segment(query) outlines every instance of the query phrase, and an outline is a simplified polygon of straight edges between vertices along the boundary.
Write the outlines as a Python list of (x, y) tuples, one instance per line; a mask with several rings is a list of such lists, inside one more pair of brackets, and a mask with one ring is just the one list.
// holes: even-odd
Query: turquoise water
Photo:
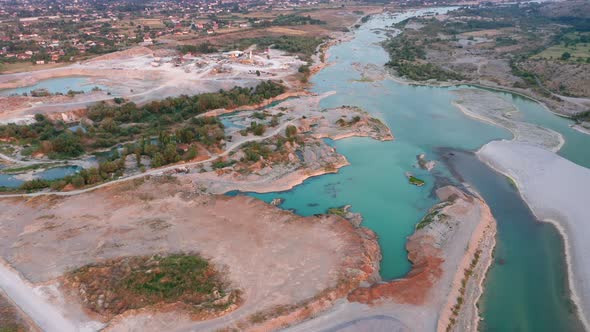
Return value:
[[(392, 20), (372, 19), (357, 32), (358, 38), (330, 49), (330, 61), (338, 61), (313, 77), (314, 92), (336, 91), (337, 93), (323, 100), (320, 106), (326, 108), (347, 105), (358, 106), (378, 117), (390, 127), (396, 139), (390, 142), (380, 142), (367, 138), (354, 138), (337, 141), (333, 143), (337, 150), (348, 158), (352, 166), (342, 168), (339, 173), (311, 179), (290, 191), (281, 193), (251, 194), (268, 202), (278, 196), (286, 199), (282, 206), (286, 209), (295, 209), (298, 214), (307, 215), (324, 212), (331, 207), (351, 204), (353, 211), (362, 213), (364, 219), (363, 224), (377, 232), (383, 255), (381, 270), (382, 277), (388, 279), (400, 277), (406, 274), (410, 267), (405, 249), (406, 237), (413, 233), (415, 225), (436, 201), (432, 191), (437, 176), (447, 176), (449, 171), (440, 166), (434, 175), (415, 167), (417, 154), (423, 153), (434, 158), (433, 148), (440, 146), (451, 146), (463, 149), (475, 149), (494, 139), (511, 137), (507, 131), (466, 118), (451, 105), (453, 96), (448, 89), (402, 85), (392, 81), (370, 82), (353, 82), (360, 77), (360, 73), (350, 68), (353, 62), (382, 66), (389, 58), (377, 43), (385, 37), (381, 34), (377, 35), (371, 29), (391, 24)], [(427, 182), (422, 188), (409, 185), (405, 174), (408, 170)]]
[(542, 107), (536, 103), (529, 102), (529, 100), (519, 96), (510, 94), (503, 94), (513, 102), (524, 115), (524, 120), (528, 122), (534, 123), (556, 131), (562, 134), (565, 140), (565, 145), (559, 150), (558, 154), (571, 161), (585, 167), (590, 168), (590, 152), (584, 149), (590, 141), (590, 136), (568, 127), (574, 123), (572, 121), (555, 115), (547, 111)]
[[(37, 178), (47, 180), (54, 180), (62, 178), (71, 175), (80, 171), (82, 169), (78, 166), (63, 166), (51, 168), (34, 174), (34, 178)], [(15, 188), (19, 187), (24, 181), (15, 177), (15, 175), (9, 174), (0, 174), (0, 187)]]
[(570, 302), (567, 277), (565, 273), (555, 273), (567, 269), (563, 256), (564, 248), (563, 240), (553, 225), (539, 222), (522, 199), (517, 190), (504, 176), (493, 171), (484, 164), (472, 153), (454, 151), (451, 157), (447, 151), (445, 155), (449, 163), (459, 175), (461, 182), (466, 181), (475, 187), (489, 205), (497, 221), (499, 235), (494, 253), (495, 263), (491, 268), (487, 277), (486, 291), (479, 307), (485, 312), (481, 327), (481, 331), (583, 331), (583, 327), (575, 315), (575, 306)]
[(39, 173), (37, 173), (36, 177), (46, 180), (53, 180), (60, 179), (73, 174), (79, 172), (82, 168), (78, 166), (64, 166), (62, 167), (57, 167), (48, 169)]
[(69, 90), (78, 91), (90, 92), (94, 87), (98, 87), (103, 90), (108, 91), (108, 87), (98, 84), (91, 83), (89, 77), (65, 77), (61, 78), (56, 78), (44, 80), (37, 83), (37, 84), (25, 87), (10, 89), (6, 89), (0, 90), (0, 96), (8, 96), (16, 94), (21, 95), (24, 93), (30, 94), (31, 90), (42, 89), (46, 89), (51, 93), (59, 93), (66, 94)]
[[(313, 92), (337, 91), (334, 95), (322, 100), (321, 106), (326, 108), (347, 105), (358, 106), (383, 120), (391, 128), (396, 139), (392, 142), (379, 142), (366, 138), (355, 138), (332, 142), (338, 151), (347, 157), (352, 165), (342, 168), (338, 173), (310, 179), (289, 191), (277, 193), (248, 193), (268, 202), (277, 197), (286, 199), (281, 207), (303, 215), (322, 213), (331, 207), (351, 204), (353, 211), (363, 213), (363, 225), (372, 229), (378, 234), (383, 256), (381, 271), (384, 280), (404, 276), (410, 268), (405, 249), (406, 238), (414, 231), (414, 226), (437, 200), (431, 193), (437, 182), (449, 181), (454, 177), (445, 164), (438, 164), (433, 174), (414, 168), (416, 154), (426, 153), (427, 157), (437, 159), (439, 146), (472, 152), (493, 139), (508, 139), (512, 136), (505, 130), (466, 118), (450, 104), (454, 96), (449, 92), (455, 88), (409, 86), (387, 80), (375, 82), (356, 82), (361, 75), (354, 69), (355, 65), (371, 64), (381, 67), (389, 58), (377, 43), (384, 38), (383, 34), (376, 34), (371, 30), (382, 28), (403, 18), (388, 18), (381, 16), (371, 20), (357, 31), (355, 39), (330, 48), (330, 61), (335, 63), (312, 77)], [(485, 323), (482, 328), (487, 331), (575, 331), (580, 323), (571, 315), (572, 306), (569, 300), (562, 240), (551, 225), (539, 223), (506, 180), (473, 158), (457, 165), (458, 171), (481, 192), (489, 202), (499, 225), (497, 254), (500, 260), (492, 268), (486, 285), (487, 289), (480, 304), (484, 311)], [(569, 128), (572, 122), (549, 113), (542, 106), (524, 98), (507, 93), (498, 93), (516, 105), (527, 121), (561, 132), (568, 141), (559, 154), (581, 165), (590, 166), (590, 154), (583, 149), (590, 142), (590, 138)], [(427, 182), (426, 186), (419, 188), (408, 184), (404, 174), (408, 170)]]
[(4, 174), (0, 174), (0, 187), (15, 188), (19, 187), (23, 182), (22, 180), (17, 179), (12, 175)]
[[(224, 128), (229, 129), (244, 129), (246, 126), (239, 124), (238, 124), (234, 122), (235, 118), (235, 115), (240, 111), (238, 111), (230, 113), (219, 116), (220, 123), (221, 122), (224, 126)], [(269, 107), (275, 107), (273, 106), (266, 106)]]

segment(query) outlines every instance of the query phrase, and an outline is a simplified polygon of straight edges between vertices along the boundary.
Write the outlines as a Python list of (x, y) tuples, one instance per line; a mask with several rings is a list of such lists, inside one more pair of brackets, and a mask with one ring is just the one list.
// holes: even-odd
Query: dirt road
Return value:
[(3, 261), (0, 261), (0, 286), (15, 304), (33, 320), (43, 331), (50, 332), (54, 331), (58, 332), (75, 331), (82, 331), (68, 320), (48, 302), (41, 296), (15, 271), (7, 266)]
[(205, 160), (180, 164), (176, 164), (146, 171), (146, 172), (123, 178), (112, 181), (88, 188), (66, 192), (41, 192), (25, 194), (16, 194), (0, 195), (0, 198), (19, 197), (34, 197), (46, 195), (70, 196), (88, 192), (114, 184), (126, 181), (140, 178), (151, 175), (158, 175), (164, 172), (175, 169), (179, 167), (190, 167), (210, 162), (220, 157), (226, 156), (231, 152), (240, 146), (246, 143), (265, 140), (278, 134), (285, 129), (288, 125), (292, 124), (294, 120), (287, 121), (268, 134), (264, 136), (257, 136), (249, 137), (239, 142), (236, 142), (228, 147), (224, 152), (212, 156)]

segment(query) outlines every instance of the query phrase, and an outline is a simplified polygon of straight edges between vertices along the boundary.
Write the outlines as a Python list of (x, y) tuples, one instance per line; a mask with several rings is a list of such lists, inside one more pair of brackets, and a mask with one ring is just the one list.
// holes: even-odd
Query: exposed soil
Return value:
[[(72, 269), (96, 262), (125, 256), (161, 254), (177, 252), (197, 252), (221, 270), (231, 284), (243, 291), (244, 305), (221, 317), (200, 323), (178, 310), (168, 310), (158, 313), (148, 310), (128, 311), (110, 321), (108, 327), (112, 330), (142, 329), (147, 331), (190, 328), (210, 330), (226, 327), (252, 328), (264, 322), (254, 323), (248, 318), (258, 312), (273, 312), (274, 308), (287, 306), (288, 310), (264, 317), (281, 320), (281, 324), (289, 324), (314, 314), (315, 310), (298, 311), (301, 306), (318, 302), (312, 307), (320, 311), (328, 306), (335, 297), (344, 295), (364, 281), (376, 281), (380, 255), (375, 234), (363, 228), (357, 228), (339, 216), (327, 216), (304, 218), (271, 206), (253, 198), (199, 195), (191, 184), (164, 176), (143, 181), (131, 181), (114, 185), (88, 193), (64, 198), (47, 196), (30, 199), (0, 199), (3, 216), (0, 221), (0, 254), (32, 283), (52, 285), (54, 297), (61, 298), (65, 296), (59, 277)], [(81, 311), (83, 299), (69, 298), (55, 302), (59, 309), (77, 317), (77, 321), (108, 320), (109, 317), (89, 316)]]

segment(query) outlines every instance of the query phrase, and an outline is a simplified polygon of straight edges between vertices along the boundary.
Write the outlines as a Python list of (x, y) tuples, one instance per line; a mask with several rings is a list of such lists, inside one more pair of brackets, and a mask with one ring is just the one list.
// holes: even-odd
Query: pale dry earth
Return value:
[(175, 315), (175, 320), (169, 320), (166, 313), (141, 312), (137, 316), (119, 317), (107, 323), (109, 330), (147, 330), (188, 329), (211, 330), (243, 323), (246, 328), (250, 325), (248, 317), (257, 312), (271, 309), (278, 305), (295, 304), (312, 299), (324, 291), (344, 284), (376, 279), (371, 255), (378, 254), (374, 236), (371, 232), (352, 226), (347, 220), (334, 216), (304, 218), (268, 205), (253, 198), (198, 195), (190, 183), (179, 184), (167, 177), (143, 182), (121, 184), (89, 193), (63, 198), (48, 196), (29, 199), (1, 199), (0, 205), (3, 212), (0, 224), (1, 236), (0, 251), (7, 262), (34, 285), (47, 287), (44, 296), (63, 317), (76, 316), (65, 320), (71, 324), (86, 325), (102, 318), (84, 311), (81, 304), (60, 287), (60, 276), (71, 269), (104, 259), (124, 256), (174, 252), (198, 252), (225, 272), (229, 281), (244, 292), (244, 304), (226, 316), (206, 322), (193, 322), (184, 314)]
[[(140, 48), (115, 53), (84, 62), (64, 67), (25, 73), (0, 75), (0, 89), (28, 86), (47, 79), (64, 77), (81, 76), (90, 77), (93, 83), (107, 86), (112, 95), (108, 95), (106, 91), (90, 92), (72, 97), (64, 96), (34, 97), (0, 97), (0, 103), (5, 106), (0, 115), (0, 120), (5, 122), (11, 120), (25, 121), (37, 113), (54, 113), (82, 109), (91, 104), (103, 100), (109, 100), (115, 97), (123, 97), (137, 103), (142, 103), (183, 94), (191, 95), (208, 92), (214, 92), (220, 89), (230, 89), (235, 86), (250, 87), (256, 86), (261, 80), (284, 80), (285, 84), (289, 85), (288, 77), (296, 73), (299, 67), (305, 63), (294, 56), (287, 55), (283, 52), (271, 49), (268, 55), (255, 52), (251, 59), (236, 59), (221, 53), (208, 55), (187, 57), (180, 63), (171, 56), (157, 54), (146, 48)], [(259, 77), (255, 71), (261, 72)]]

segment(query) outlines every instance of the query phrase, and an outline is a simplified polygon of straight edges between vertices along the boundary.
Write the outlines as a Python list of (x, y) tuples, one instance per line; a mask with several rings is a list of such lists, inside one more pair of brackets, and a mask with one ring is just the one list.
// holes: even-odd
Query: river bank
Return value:
[(459, 89), (452, 92), (458, 98), (451, 103), (466, 115), (490, 124), (499, 126), (511, 132), (513, 136), (513, 140), (537, 146), (555, 152), (559, 151), (565, 143), (565, 140), (561, 134), (555, 131), (523, 121), (523, 114), (512, 104), (498, 95), (484, 91), (472, 89)]
[(475, 304), (482, 291), (481, 284), (491, 260), (495, 235), (495, 222), (485, 202), (481, 198), (463, 192), (455, 187), (448, 186), (436, 191), (443, 203), (436, 205), (424, 219), (422, 224), (408, 240), (407, 246), (409, 258), (415, 266), (410, 273), (403, 278), (357, 289), (348, 296), (348, 301), (337, 303), (335, 307), (316, 319), (291, 327), (287, 331), (342, 331), (354, 330), (377, 331), (399, 331), (410, 329), (416, 331), (476, 331), (479, 318)]
[(517, 185), (522, 196), (538, 219), (554, 224), (564, 238), (568, 271), (568, 278), (572, 294), (572, 298), (580, 310), (579, 315), (586, 328), (590, 327), (587, 317), (590, 310), (590, 260), (586, 254), (590, 249), (586, 240), (590, 234), (590, 229), (587, 225), (587, 221), (590, 215), (583, 207), (585, 203), (585, 199), (590, 193), (590, 170), (575, 164), (549, 151), (543, 149), (518, 142), (508, 141), (499, 141), (486, 144), (477, 153), (478, 157), (499, 172), (511, 178)]

